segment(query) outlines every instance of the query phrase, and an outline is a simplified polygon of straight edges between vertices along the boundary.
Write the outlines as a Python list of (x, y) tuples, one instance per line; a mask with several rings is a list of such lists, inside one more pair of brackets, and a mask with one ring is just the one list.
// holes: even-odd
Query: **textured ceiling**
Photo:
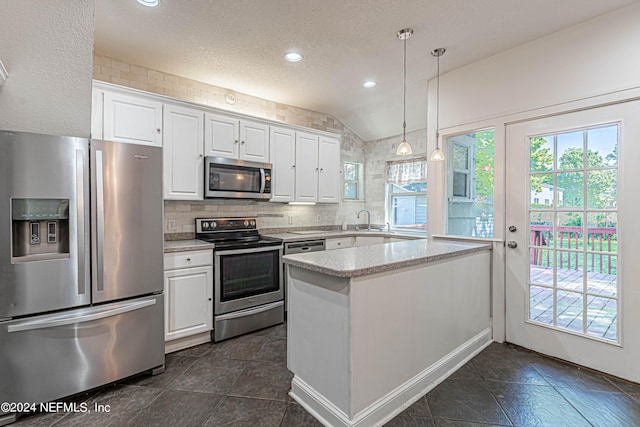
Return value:
[[(402, 43), (395, 35), (400, 28), (411, 27), (415, 33), (407, 42), (407, 131), (426, 127), (426, 82), (436, 75), (436, 60), (428, 53), (434, 48), (445, 47), (447, 52), (441, 59), (441, 72), (446, 72), (632, 3), (638, 0), (266, 0), (160, 0), (160, 6), (152, 9), (141, 6), (134, 0), (96, 0), (95, 33), (95, 49), (97, 53), (135, 64), (219, 86), (239, 92), (333, 115), (366, 141), (399, 134), (402, 130)], [(300, 63), (288, 63), (282, 57), (288, 50), (299, 50), (305, 57)], [(378, 87), (365, 90), (360, 84), (369, 79), (377, 81)]]

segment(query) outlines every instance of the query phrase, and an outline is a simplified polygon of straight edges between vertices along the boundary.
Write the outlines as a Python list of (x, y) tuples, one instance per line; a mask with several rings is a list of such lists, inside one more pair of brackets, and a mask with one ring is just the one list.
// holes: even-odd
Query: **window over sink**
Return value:
[(386, 210), (386, 218), (392, 228), (398, 230), (426, 231), (427, 198), (426, 200), (427, 188), (426, 175), (427, 167), (426, 156), (412, 159), (387, 162), (386, 173), (386, 191), (387, 195)]

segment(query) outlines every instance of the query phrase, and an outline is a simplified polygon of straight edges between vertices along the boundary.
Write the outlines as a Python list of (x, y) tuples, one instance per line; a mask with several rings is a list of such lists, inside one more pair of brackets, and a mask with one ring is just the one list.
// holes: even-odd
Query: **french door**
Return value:
[(507, 126), (506, 299), (506, 341), (543, 353), (634, 381), (640, 382), (640, 334), (638, 328), (640, 320), (640, 101), (633, 101), (519, 123)]

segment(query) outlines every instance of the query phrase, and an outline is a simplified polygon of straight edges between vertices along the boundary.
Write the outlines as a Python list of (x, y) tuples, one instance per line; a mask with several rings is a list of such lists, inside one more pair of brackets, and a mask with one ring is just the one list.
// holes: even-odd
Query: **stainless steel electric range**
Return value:
[(216, 218), (212, 219), (196, 219), (196, 238), (215, 244), (214, 253), (214, 341), (218, 341), (277, 324), (284, 322), (284, 304), (282, 254), (283, 250), (282, 242), (261, 237), (256, 227), (256, 220), (252, 218)]

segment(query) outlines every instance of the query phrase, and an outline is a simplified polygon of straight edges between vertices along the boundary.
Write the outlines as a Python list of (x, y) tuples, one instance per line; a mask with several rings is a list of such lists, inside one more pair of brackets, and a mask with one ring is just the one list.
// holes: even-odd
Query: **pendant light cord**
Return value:
[(404, 53), (403, 74), (403, 141), (406, 141), (406, 49), (407, 37), (405, 37), (403, 41), (404, 43)]
[(439, 91), (440, 69), (439, 65), (441, 53), (440, 53), (437, 57), (437, 106), (436, 127), (436, 149), (439, 149)]

